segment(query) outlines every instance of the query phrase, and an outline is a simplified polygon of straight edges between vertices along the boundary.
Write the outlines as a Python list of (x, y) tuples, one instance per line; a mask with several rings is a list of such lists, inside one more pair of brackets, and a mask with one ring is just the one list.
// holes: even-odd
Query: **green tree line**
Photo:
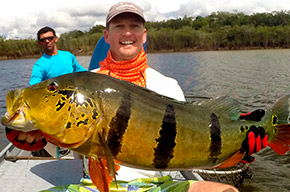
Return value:
[[(271, 48), (290, 48), (290, 11), (277, 11), (269, 13), (257, 13), (249, 15), (236, 11), (232, 13), (228, 12), (214, 12), (208, 16), (186, 17), (156, 22), (147, 22), (146, 26), (148, 33), (148, 52), (169, 51), (181, 51), (204, 50), (235, 49), (248, 49)], [(58, 45), (59, 49), (67, 50), (77, 55), (84, 54), (92, 54), (96, 43), (103, 34), (104, 26), (98, 25), (85, 32), (77, 30), (62, 34), (59, 38)], [(41, 50), (37, 44), (36, 40), (31, 39), (21, 40), (5, 40), (0, 36), (0, 57), (15, 58), (40, 56)]]

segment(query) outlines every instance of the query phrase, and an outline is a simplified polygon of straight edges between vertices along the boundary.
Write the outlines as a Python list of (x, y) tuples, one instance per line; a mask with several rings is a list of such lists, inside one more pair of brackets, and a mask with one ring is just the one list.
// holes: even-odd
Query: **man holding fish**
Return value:
[[(104, 32), (105, 41), (110, 44), (110, 50), (107, 57), (103, 62), (100, 62), (100, 68), (92, 71), (95, 72), (105, 74), (120, 79), (125, 80), (140, 86), (145, 87), (160, 94), (182, 101), (185, 101), (184, 96), (182, 91), (176, 80), (163, 75), (151, 68), (147, 64), (147, 58), (142, 46), (146, 39), (145, 19), (140, 7), (133, 3), (125, 2), (121, 2), (112, 6), (108, 13), (106, 21), (106, 28)], [(254, 160), (250, 155), (267, 146), (267, 136), (263, 129), (252, 127), (249, 131), (247, 136), (243, 143), (247, 155), (244, 161), (251, 162)], [(217, 183), (209, 182), (195, 182), (190, 186), (189, 191), (226, 191), (237, 191), (234, 187)], [(39, 131), (35, 131), (26, 133), (26, 138), (21, 140), (26, 144), (31, 145), (38, 144), (34, 149), (39, 149), (44, 146), (38, 142), (45, 143), (42, 136), (39, 136)], [(249, 119), (254, 121), (259, 119), (263, 111), (254, 111), (256, 112), (240, 116), (240, 119)], [(58, 85), (53, 85), (49, 89), (56, 87)], [(15, 145), (20, 148), (25, 148), (20, 145)], [(214, 125), (214, 116), (212, 122)]]
[[(147, 57), (142, 45), (147, 41), (147, 31), (145, 27), (145, 19), (141, 8), (133, 3), (127, 2), (121, 2), (112, 6), (107, 14), (106, 23), (106, 28), (104, 31), (104, 38), (106, 43), (110, 44), (110, 49), (107, 56), (103, 62), (100, 62), (100, 68), (91, 71), (109, 75), (113, 77), (128, 81), (137, 85), (145, 87), (160, 94), (182, 101), (185, 101), (183, 92), (175, 79), (165, 76), (151, 68), (147, 64)], [(202, 190), (205, 191), (221, 191), (232, 188), (234, 190), (231, 186), (210, 182), (211, 183), (203, 182), (200, 184), (195, 182), (190, 189), (190, 191)], [(241, 118), (253, 118), (259, 117), (260, 114), (244, 114)], [(123, 171), (122, 168), (126, 170), (124, 172), (126, 176), (129, 177), (128, 171), (134, 172), (134, 169), (121, 167), (120, 171)], [(262, 148), (268, 146), (264, 143), (267, 141), (267, 137), (263, 137), (264, 145), (261, 147), (257, 148), (255, 152), (259, 151)], [(256, 137), (251, 138), (251, 146), (255, 146), (255, 139), (253, 138), (259, 137), (259, 132), (256, 132)], [(149, 171), (144, 172), (140, 171), (135, 171), (142, 176), (150, 175)], [(247, 158), (253, 160), (250, 155)], [(118, 177), (121, 179), (127, 179), (125, 178)], [(253, 137), (252, 133), (249, 134)], [(251, 153), (255, 151), (253, 149)]]

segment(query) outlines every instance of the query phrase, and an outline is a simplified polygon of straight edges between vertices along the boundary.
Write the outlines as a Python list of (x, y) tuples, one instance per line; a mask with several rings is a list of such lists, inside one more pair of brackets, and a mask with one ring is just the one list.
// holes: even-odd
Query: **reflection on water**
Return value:
[[(260, 50), (252, 51), (216, 51), (160, 54), (148, 54), (148, 64), (164, 74), (176, 78), (187, 96), (188, 95), (214, 97), (227, 95), (239, 101), (243, 110), (248, 111), (259, 108), (268, 108), (281, 96), (289, 92), (290, 72), (289, 62), (290, 58), (290, 50)], [(290, 175), (289, 155), (285, 156), (280, 156), (276, 154), (269, 148), (256, 155), (257, 159), (251, 166), (253, 173), (253, 178), (244, 182), (243, 191), (290, 191), (290, 185), (289, 181)], [(8, 89), (17, 88), (27, 86), (30, 78), (32, 67), (37, 59), (27, 59), (23, 60), (18, 60), (0, 61), (0, 74), (1, 82), (0, 105), (0, 114), (3, 114), (6, 110), (5, 96)], [(80, 64), (87, 68), (90, 60), (90, 56), (81, 56), (77, 58)]]
[(201, 96), (207, 96), (214, 97), (224, 95), (228, 95), (240, 101), (245, 107), (249, 108), (265, 107), (272, 103), (282, 95), (286, 94), (288, 89), (288, 82), (290, 82), (290, 67), (288, 66), (290, 55), (290, 50), (260, 50), (254, 51), (217, 51), (181, 53), (159, 54), (149, 54), (149, 65), (167, 75), (176, 78), (186, 94)]

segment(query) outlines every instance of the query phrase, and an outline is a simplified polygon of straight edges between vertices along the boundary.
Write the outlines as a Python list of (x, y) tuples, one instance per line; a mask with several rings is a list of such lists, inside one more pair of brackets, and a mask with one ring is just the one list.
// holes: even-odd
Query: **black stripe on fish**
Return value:
[(175, 140), (177, 132), (176, 127), (176, 123), (174, 106), (169, 104), (170, 105), (167, 105), (163, 119), (161, 128), (159, 132), (160, 136), (157, 140), (156, 138), (157, 146), (155, 149), (154, 147), (154, 153), (153, 166), (156, 168), (160, 169), (164, 169), (168, 166), (170, 161), (173, 157), (174, 147), (175, 149), (176, 144)]
[(56, 106), (56, 108), (57, 106), (56, 111), (59, 111), (65, 104), (65, 102), (62, 102), (59, 100)]
[(50, 100), (48, 100), (48, 97), (47, 94), (44, 98), (44, 99), (46, 103)]
[(210, 152), (210, 154), (209, 159), (213, 161), (215, 163), (218, 159), (218, 155), (221, 154), (221, 146), (222, 142), (221, 135), (221, 129), (219, 121), (217, 115), (214, 113), (212, 113), (211, 116), (210, 135), (211, 134)]
[(245, 126), (244, 128), (243, 124), (240, 129), (243, 134), (246, 130), (247, 132), (249, 128), (247, 127), (249, 126)]
[(88, 123), (88, 119), (83, 120), (85, 121), (81, 121), (77, 122), (77, 127), (82, 124), (87, 125)]
[(93, 111), (93, 113), (92, 118), (95, 119), (97, 119), (98, 113), (95, 108)]
[(116, 114), (111, 120), (109, 127), (110, 127), (107, 140), (108, 140), (108, 145), (114, 157), (116, 157), (120, 151), (121, 150), (123, 135), (125, 134), (131, 114), (131, 98), (129, 94), (125, 94), (117, 111)]
[(93, 107), (93, 104), (90, 99), (85, 100), (88, 102), (91, 107)]
[(68, 122), (66, 126), (66, 130), (67, 129), (71, 128), (71, 122)]
[(58, 93), (63, 95), (66, 96), (67, 100), (68, 99), (73, 95), (74, 91), (68, 90), (59, 90), (59, 92)]

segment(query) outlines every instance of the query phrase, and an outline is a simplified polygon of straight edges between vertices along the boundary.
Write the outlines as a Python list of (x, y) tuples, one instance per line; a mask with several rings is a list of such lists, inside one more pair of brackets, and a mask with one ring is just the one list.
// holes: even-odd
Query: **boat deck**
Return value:
[[(18, 192), (35, 192), (43, 190), (48, 189), (55, 186), (61, 186), (69, 184), (79, 184), (81, 179), (83, 175), (82, 164), (82, 159), (70, 159), (68, 160), (18, 160), (14, 162), (13, 161), (3, 160), (0, 167), (0, 185), (1, 191)], [(9, 156), (15, 156), (15, 150), (10, 149), (12, 148), (16, 149), (12, 145), (8, 145), (2, 152)], [(28, 156), (30, 152), (22, 151), (18, 151), (16, 155), (23, 156)], [(4, 154), (0, 154), (0, 158), (4, 156)]]
[[(70, 184), (80, 184), (80, 181), (83, 176), (83, 164), (82, 159), (74, 159), (73, 154), (66, 156), (66, 159), (60, 159), (41, 157), (40, 158), (32, 157), (30, 152), (18, 149), (10, 143), (0, 152), (0, 191), (19, 192), (37, 192), (57, 186), (62, 186)], [(138, 170), (123, 166), (120, 167), (122, 168), (118, 171), (117, 180), (130, 181), (137, 178), (156, 177), (169, 174), (176, 180), (185, 180), (184, 174), (187, 172), (181, 172), (177, 171), (173, 172), (161, 172), (152, 171)], [(201, 180), (203, 179), (197, 174), (191, 173), (188, 179)]]

